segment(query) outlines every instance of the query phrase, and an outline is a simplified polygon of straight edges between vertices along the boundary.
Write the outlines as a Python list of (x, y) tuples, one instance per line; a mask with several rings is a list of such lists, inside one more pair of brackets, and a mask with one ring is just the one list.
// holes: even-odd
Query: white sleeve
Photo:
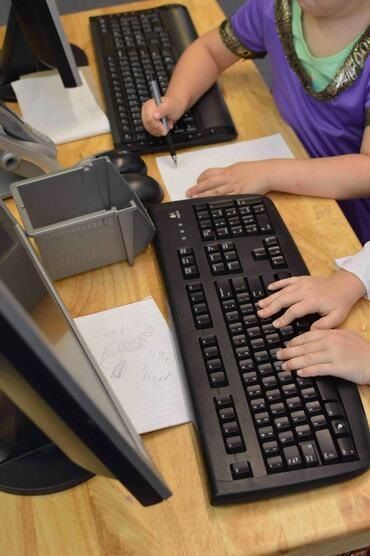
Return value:
[(336, 259), (335, 260), (337, 267), (353, 273), (361, 280), (364, 285), (366, 289), (365, 297), (370, 300), (370, 242), (367, 242), (364, 246), (361, 251), (352, 256)]

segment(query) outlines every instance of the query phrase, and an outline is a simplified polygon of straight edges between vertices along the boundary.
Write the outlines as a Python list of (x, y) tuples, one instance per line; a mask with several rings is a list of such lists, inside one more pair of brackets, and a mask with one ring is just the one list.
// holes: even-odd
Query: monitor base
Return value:
[[(0, 83), (0, 100), (11, 102), (18, 102), (14, 91), (10, 83), (4, 82), (6, 83)], [(79, 47), (77, 45), (71, 44), (72, 51), (78, 67), (88, 66), (88, 59), (84, 51)], [(40, 63), (39, 64), (37, 71), (50, 71), (51, 68)], [(0, 51), (0, 59), (1, 57), (1, 49)]]
[(36, 495), (49, 494), (62, 491), (78, 485), (94, 476), (91, 472), (89, 472), (75, 464), (62, 452), (54, 444), (50, 443), (39, 448), (27, 453), (7, 460), (0, 463), (0, 491), (18, 495)]

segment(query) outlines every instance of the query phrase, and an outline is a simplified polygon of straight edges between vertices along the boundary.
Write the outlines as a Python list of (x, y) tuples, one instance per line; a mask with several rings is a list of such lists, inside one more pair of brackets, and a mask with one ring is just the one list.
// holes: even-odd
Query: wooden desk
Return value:
[[(301, 494), (275, 498), (267, 501), (217, 508), (209, 505), (204, 466), (193, 425), (186, 425), (145, 435), (145, 444), (174, 494), (167, 502), (145, 509), (116, 481), (97, 477), (74, 489), (54, 495), (35, 497), (19, 497), (0, 493), (0, 554), (10, 556), (116, 556), (120, 555), (203, 556), (247, 556), (291, 553), (296, 555), (317, 554), (327, 556), (370, 544), (370, 473), (341, 484)], [(132, 269), (125, 262), (58, 282), (57, 287), (73, 317), (94, 312), (139, 300), (150, 294), (166, 315), (165, 293), (151, 246), (138, 257)], [(328, 275), (333, 271), (333, 258), (355, 252), (360, 246), (334, 201), (274, 194), (273, 198), (313, 274)], [(244, 62), (227, 71), (220, 81), (226, 100), (239, 129), (239, 140), (256, 138), (280, 131), (297, 157), (305, 155), (293, 133), (280, 120), (270, 94), (252, 62)], [(86, 51), (93, 66), (94, 58), (88, 27), (88, 16), (162, 4), (161, 0), (143, 2), (65, 16), (63, 22), (70, 39)], [(110, 136), (106, 135), (63, 146), (59, 149), (61, 162), (68, 167), (91, 153), (112, 147)], [(186, 0), (200, 34), (218, 24), (224, 16), (214, 0)], [(360, 301), (345, 325), (362, 333), (370, 340), (370, 310), (368, 302)], [(155, 178), (160, 179), (153, 157), (145, 156), (149, 172)], [(370, 416), (370, 389), (362, 388), (361, 393), (367, 411)]]

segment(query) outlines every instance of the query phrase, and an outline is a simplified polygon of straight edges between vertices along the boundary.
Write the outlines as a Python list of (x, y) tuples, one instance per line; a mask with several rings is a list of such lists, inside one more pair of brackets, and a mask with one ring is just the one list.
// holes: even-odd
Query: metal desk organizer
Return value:
[(44, 266), (52, 279), (58, 279), (120, 261), (126, 260), (133, 266), (135, 256), (144, 249), (154, 236), (155, 227), (142, 203), (106, 156), (82, 162), (76, 166), (59, 172), (17, 182), (11, 185), (10, 190), (22, 219), (27, 235), (36, 241)]

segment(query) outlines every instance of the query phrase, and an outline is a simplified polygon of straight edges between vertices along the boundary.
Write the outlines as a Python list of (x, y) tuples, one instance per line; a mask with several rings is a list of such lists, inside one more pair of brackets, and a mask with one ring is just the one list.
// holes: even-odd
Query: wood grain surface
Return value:
[[(79, 487), (62, 493), (37, 497), (21, 497), (0, 493), (0, 556), (131, 556), (136, 555), (189, 556), (243, 556), (289, 554), (300, 555), (317, 554), (328, 556), (370, 543), (370, 473), (350, 481), (301, 494), (279, 497), (264, 501), (220, 508), (209, 505), (206, 476), (197, 436), (192, 425), (184, 425), (144, 435), (145, 445), (171, 488), (173, 495), (168, 501), (145, 509), (116, 481), (97, 476)], [(135, 301), (151, 295), (166, 316), (166, 296), (153, 250), (151, 246), (138, 256), (133, 267), (120, 263), (55, 283), (73, 318)], [(321, 199), (274, 194), (272, 198), (291, 232), (312, 274), (328, 275), (334, 270), (333, 258), (353, 253), (361, 246), (334, 201)], [(219, 81), (239, 132), (238, 140), (253, 139), (280, 131), (297, 158), (306, 156), (294, 134), (280, 119), (271, 96), (252, 62), (240, 62), (226, 72)], [(142, 2), (62, 16), (69, 39), (85, 49), (94, 70), (94, 57), (89, 29), (88, 16), (165, 4), (161, 0)], [(91, 154), (110, 148), (112, 144), (110, 135), (104, 135), (58, 147), (60, 162), (67, 167)], [(217, 25), (224, 16), (214, 0), (186, 0), (199, 34)], [(360, 300), (345, 325), (362, 333), (370, 341), (370, 304)], [(150, 175), (161, 181), (153, 156), (144, 156)], [(369, 389), (363, 386), (360, 393), (369, 416)], [(15, 211), (10, 200), (7, 204)]]

